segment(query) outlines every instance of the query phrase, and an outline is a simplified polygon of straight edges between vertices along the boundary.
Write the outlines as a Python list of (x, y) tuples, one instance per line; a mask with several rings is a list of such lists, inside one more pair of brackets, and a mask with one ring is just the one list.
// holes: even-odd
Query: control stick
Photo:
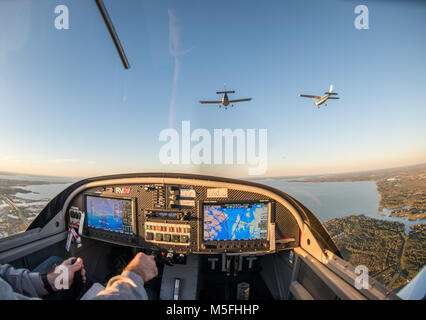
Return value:
[[(81, 270), (80, 270), (76, 272), (75, 271), (74, 278), (72, 286), (74, 286), (74, 288), (78, 288), (77, 287), (82, 289), (84, 285), (81, 274)], [(72, 265), (76, 263), (77, 259), (76, 258), (71, 261), (71, 263)]]
[[(81, 270), (78, 271), (74, 273), (74, 278), (73, 283), (71, 287), (74, 292), (74, 296), (76, 297), (76, 300), (79, 300), (86, 290), (88, 286), (88, 282), (87, 279), (85, 284), (82, 279)], [(71, 264), (76, 264), (74, 263), (78, 260), (76, 258), (71, 261)]]

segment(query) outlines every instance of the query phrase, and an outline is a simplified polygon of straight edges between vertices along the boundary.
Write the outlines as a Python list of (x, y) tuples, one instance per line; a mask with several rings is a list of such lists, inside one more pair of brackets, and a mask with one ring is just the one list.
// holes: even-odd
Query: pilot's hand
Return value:
[[(58, 266), (51, 272), (47, 274), (47, 278), (49, 283), (54, 291), (65, 290), (69, 289), (73, 282), (75, 277), (76, 272), (81, 272), (81, 278), (84, 284), (86, 281), (86, 272), (83, 264), (83, 260), (81, 258), (70, 258), (65, 260), (62, 264)], [(76, 259), (74, 263), (72, 262)]]
[(149, 256), (143, 253), (138, 253), (130, 263), (126, 267), (123, 271), (131, 271), (141, 276), (145, 283), (156, 277), (158, 275), (158, 271), (154, 257), (155, 256)]

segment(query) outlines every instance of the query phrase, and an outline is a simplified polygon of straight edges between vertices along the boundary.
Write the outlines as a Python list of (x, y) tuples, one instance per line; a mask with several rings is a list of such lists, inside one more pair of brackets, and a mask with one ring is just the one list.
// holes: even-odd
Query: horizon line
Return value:
[[(421, 162), (421, 163), (406, 165), (367, 170), (345, 171), (332, 173), (310, 174), (305, 175), (301, 174), (297, 175), (278, 175), (266, 176), (258, 177), (254, 176), (236, 177), (236, 179), (263, 180), (261, 179), (282, 178), (282, 179), (289, 178), (298, 178), (326, 176), (332, 176), (349, 174), (364, 173), (370, 173), (379, 171), (383, 171), (392, 170), (422, 166), (426, 165), (426, 162)], [(13, 176), (16, 175), (24, 175), (37, 177), (54, 178), (78, 179), (81, 180), (96, 177), (107, 176), (111, 174), (95, 176), (80, 177), (78, 176), (71, 176), (51, 175), (30, 173), (14, 172), (4, 171), (0, 171), (0, 174)], [(165, 171), (150, 171), (148, 172), (141, 171), (137, 172), (123, 172), (118, 174), (145, 173), (165, 173)], [(178, 172), (168, 172), (171, 173), (180, 173)], [(186, 174), (189, 172), (180, 172)], [(114, 175), (118, 175), (115, 172)]]

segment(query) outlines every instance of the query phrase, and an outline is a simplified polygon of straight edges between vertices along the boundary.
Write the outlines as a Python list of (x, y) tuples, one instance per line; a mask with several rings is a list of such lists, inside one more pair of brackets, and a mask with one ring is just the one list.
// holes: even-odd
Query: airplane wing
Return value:
[(243, 99), (231, 100), (228, 102), (233, 103), (248, 101), (250, 101), (253, 99), (251, 98), (245, 98), (247, 99)]
[(328, 99), (341, 99), (338, 97), (328, 97)]
[(200, 101), (201, 104), (222, 104), (222, 101)]
[(300, 97), (304, 97), (309, 98), (319, 99), (321, 98), (320, 96), (308, 95), (303, 94), (299, 94)]

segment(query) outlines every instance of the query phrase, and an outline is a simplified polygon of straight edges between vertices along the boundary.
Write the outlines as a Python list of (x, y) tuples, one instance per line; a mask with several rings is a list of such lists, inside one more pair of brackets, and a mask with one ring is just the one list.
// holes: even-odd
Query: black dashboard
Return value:
[(171, 182), (151, 183), (149, 179), (142, 179), (141, 183), (134, 183), (131, 178), (126, 184), (115, 184), (112, 179), (103, 185), (99, 181), (97, 186), (86, 185), (82, 190), (73, 196), (67, 207), (66, 216), (67, 228), (82, 238), (89, 238), (132, 247), (158, 249), (187, 254), (248, 253), (266, 253), (298, 247), (300, 239), (300, 231), (298, 223), (286, 204), (278, 200), (271, 193), (249, 185), (224, 183), (193, 179), (189, 184), (187, 180), (167, 179)]

